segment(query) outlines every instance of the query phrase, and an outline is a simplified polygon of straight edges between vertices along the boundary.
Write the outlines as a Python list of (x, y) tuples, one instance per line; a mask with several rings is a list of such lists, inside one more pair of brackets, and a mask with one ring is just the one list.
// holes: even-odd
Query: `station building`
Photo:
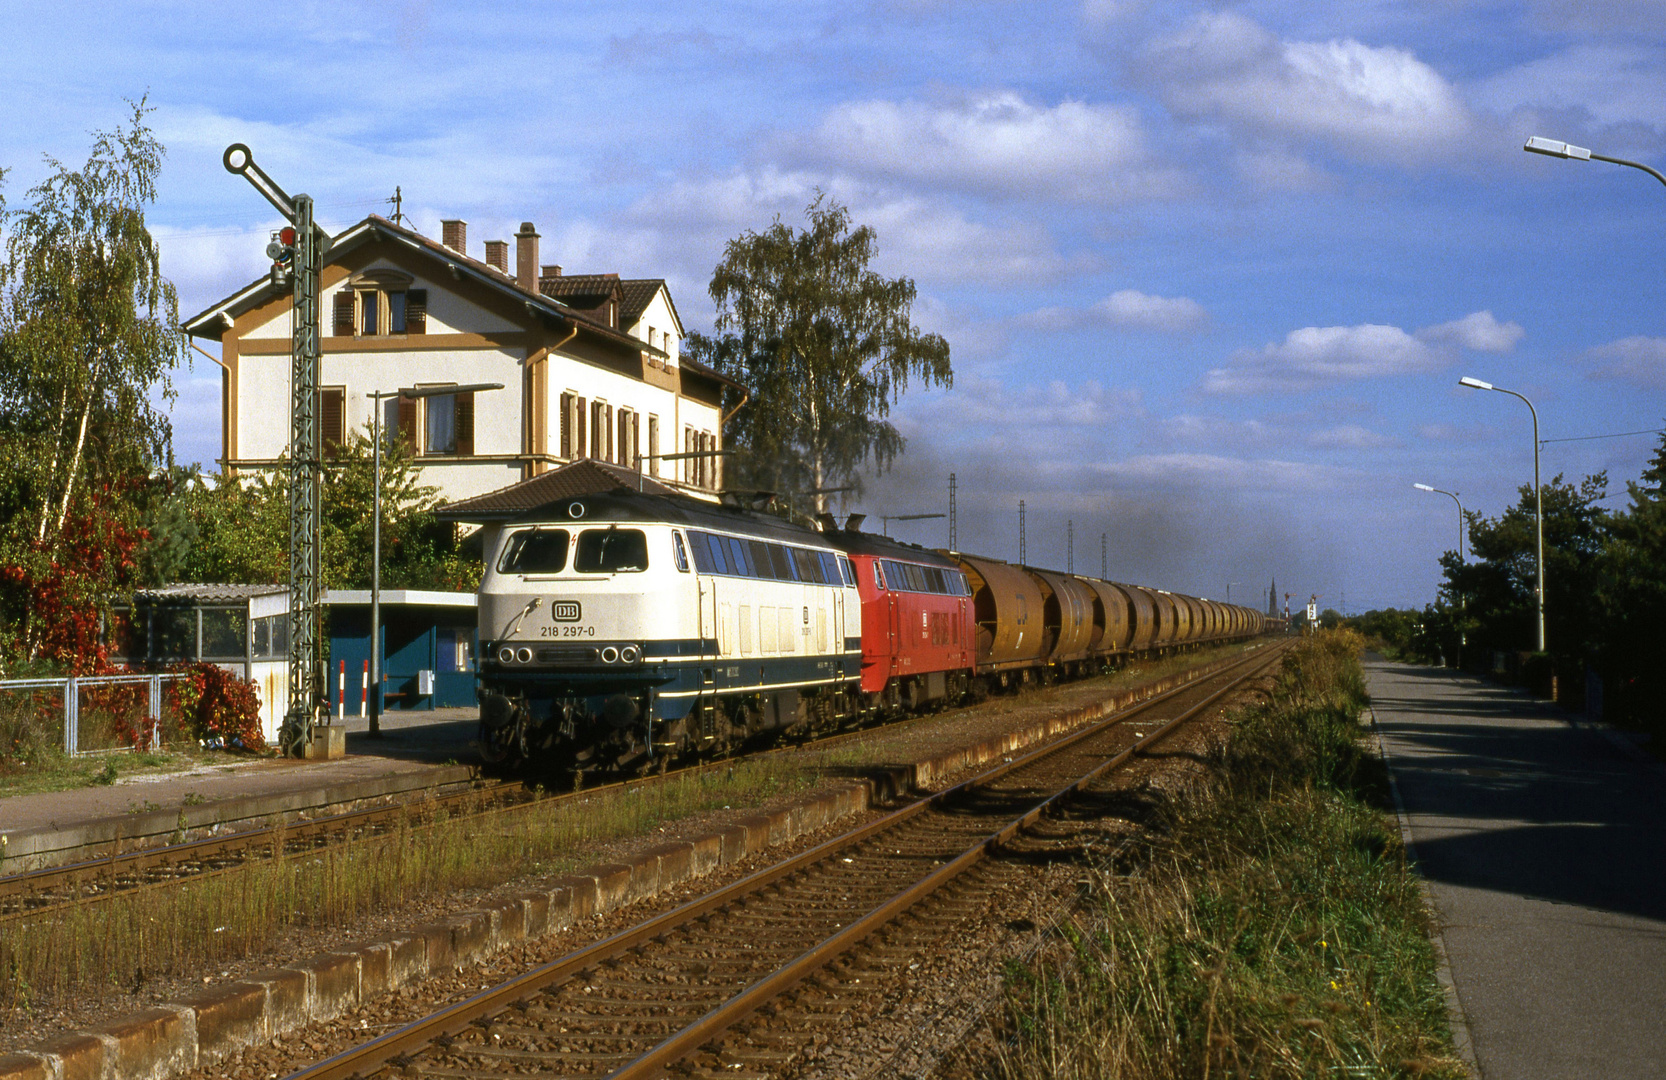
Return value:
[[(447, 502), (478, 496), (538, 475), (562, 463), (587, 459), (638, 469), (695, 495), (721, 490), (721, 409), (726, 377), (680, 354), (683, 328), (664, 279), (622, 279), (616, 274), (566, 275), (560, 265), (540, 264), (539, 235), (529, 221), (514, 236), (514, 268), (508, 240), (486, 241), (483, 260), (468, 255), (466, 223), (445, 220), (440, 242), (374, 214), (332, 239), (321, 275), (321, 368), (319, 413), (326, 452), (355, 429), (368, 433), (378, 393), (500, 382), (503, 390), (382, 399), (382, 422), (416, 453), (422, 482), (436, 487)], [(288, 454), (292, 290), (263, 277), (184, 322), (189, 336), (220, 342), (222, 377), (222, 470), (228, 477), (276, 468)], [(706, 454), (664, 462), (659, 454)]]

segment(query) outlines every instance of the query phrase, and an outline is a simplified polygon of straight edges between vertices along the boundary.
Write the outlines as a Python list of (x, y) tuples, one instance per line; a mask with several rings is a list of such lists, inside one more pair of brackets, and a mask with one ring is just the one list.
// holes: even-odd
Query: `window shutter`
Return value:
[(564, 458), (570, 459), (574, 456), (572, 452), (572, 410), (573, 394), (563, 392), (560, 396), (559, 444), (559, 454)]
[(406, 312), (406, 325), (405, 332), (409, 335), (426, 333), (426, 305), (427, 293), (425, 289), (412, 289), (407, 291)]
[(466, 391), (455, 394), (456, 454), (471, 457), (474, 453), (474, 391)]
[(575, 412), (576, 426), (574, 450), (574, 459), (586, 456), (586, 399), (581, 395), (577, 400), (577, 406)]
[(345, 403), (345, 388), (322, 388), (319, 397), (319, 418), (321, 442), (326, 456), (335, 456), (339, 448), (345, 441), (344, 407)]
[(354, 336), (354, 323), (355, 299), (353, 289), (343, 288), (335, 294), (333, 304), (333, 336)]
[(397, 398), (398, 410), (398, 419), (397, 424), (398, 438), (408, 452), (415, 454), (417, 443), (417, 400), (402, 395)]

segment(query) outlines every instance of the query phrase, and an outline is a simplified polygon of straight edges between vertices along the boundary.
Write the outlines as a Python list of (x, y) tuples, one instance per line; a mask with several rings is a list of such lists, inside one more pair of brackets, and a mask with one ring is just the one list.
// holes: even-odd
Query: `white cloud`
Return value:
[(1167, 298), (1127, 289), (1118, 291), (1086, 308), (1047, 307), (1021, 316), (1016, 320), (1020, 325), (1043, 330), (1069, 330), (1092, 326), (1105, 326), (1128, 329), (1178, 332), (1197, 329), (1208, 323), (1208, 313), (1197, 301), (1185, 297)]
[[(879, 238), (875, 269), (924, 281), (967, 282), (1018, 287), (1045, 284), (1095, 268), (1097, 260), (1060, 253), (1046, 229), (1036, 222), (986, 223), (972, 220), (938, 200), (925, 199), (860, 182), (848, 176), (764, 168), (716, 178), (679, 181), (633, 205), (625, 218), (644, 234), (633, 241), (647, 256), (656, 247), (662, 262), (685, 267), (690, 275), (707, 275), (719, 259), (725, 242), (744, 231), (766, 229), (777, 215), (794, 228), (804, 227), (803, 211), (819, 189), (850, 208), (853, 222), (873, 226)], [(619, 230), (595, 231), (589, 247), (604, 251)]]
[[(1666, 124), (1666, 48), (1630, 40), (1620, 43), (1583, 42), (1505, 70), (1480, 82), (1474, 89), (1475, 100), (1502, 114), (1522, 107), (1573, 111), (1602, 125), (1638, 122), (1660, 127)], [(1580, 130), (1564, 130), (1565, 121), (1558, 123), (1555, 137), (1577, 141), (1584, 136)]]
[(1650, 389), (1666, 390), (1666, 339), (1634, 336), (1614, 341), (1587, 351), (1586, 358), (1600, 365), (1592, 371), (1592, 377), (1627, 382)]
[(1488, 309), (1473, 313), (1460, 319), (1424, 328), (1417, 332), (1418, 338), (1430, 342), (1449, 343), (1478, 352), (1504, 353), (1511, 351), (1526, 332), (1515, 322), (1499, 323)]
[(1430, 423), (1421, 425), (1416, 429), (1419, 437), (1427, 441), (1472, 444), (1489, 441), (1495, 436), (1492, 426), (1478, 423), (1472, 423), (1461, 426), (1444, 423)]
[[(967, 434), (1005, 438), (1018, 428), (1029, 431), (1063, 428), (1091, 428), (1143, 418), (1145, 412), (1139, 390), (1106, 386), (1093, 379), (1075, 384), (1056, 379), (1040, 384), (1014, 386), (994, 376), (961, 371), (952, 389), (936, 393), (910, 406), (911, 427), (935, 430), (932, 441), (939, 444), (960, 442)], [(1068, 458), (1073, 462), (1079, 459), (1073, 452)]]
[(1033, 105), (1014, 92), (998, 92), (946, 105), (878, 100), (843, 104), (826, 116), (815, 135), (799, 144), (799, 152), (866, 174), (948, 186), (1002, 198), (1045, 198), (1100, 204), (1176, 196), (1190, 187), (1183, 174), (1153, 159), (1137, 112), (1132, 107), (1065, 101), (1051, 107)]
[(1397, 445), (1398, 440), (1370, 430), (1360, 425), (1341, 425), (1313, 433), (1308, 438), (1309, 445), (1329, 449), (1351, 449), (1358, 450), (1379, 448)]
[(1180, 32), (1151, 44), (1145, 57), (1145, 70), (1170, 108), (1185, 118), (1221, 118), (1258, 136), (1276, 139), (1321, 139), (1359, 157), (1374, 160), (1429, 160), (1444, 154), (1467, 135), (1475, 122), (1458, 93), (1439, 73), (1407, 51), (1390, 46), (1374, 47), (1349, 38), (1317, 42), (1285, 42), (1241, 14), (1223, 12), (1199, 16)]
[(1231, 365), (1209, 370), (1202, 387), (1208, 393), (1235, 394), (1299, 390), (1328, 382), (1438, 370), (1445, 362), (1438, 352), (1396, 326), (1365, 324), (1351, 327), (1308, 327), (1290, 332), (1282, 343), (1270, 343), (1258, 351), (1243, 350), (1234, 355)]
[(1203, 307), (1196, 301), (1186, 297), (1164, 298), (1125, 288), (1094, 304), (1093, 310), (1103, 316), (1111, 325), (1149, 329), (1176, 330), (1193, 329), (1207, 322), (1208, 316)]
[(1355, 326), (1308, 327), (1290, 332), (1282, 343), (1270, 343), (1259, 350), (1239, 350), (1227, 365), (1209, 370), (1202, 385), (1205, 392), (1217, 394), (1248, 394), (1308, 389), (1324, 383), (1436, 371), (1455, 361), (1459, 348), (1490, 352), (1508, 352), (1525, 333), (1517, 323), (1499, 323), (1489, 311), (1481, 311), (1449, 322), (1419, 329), (1414, 335), (1391, 325), (1365, 324)]

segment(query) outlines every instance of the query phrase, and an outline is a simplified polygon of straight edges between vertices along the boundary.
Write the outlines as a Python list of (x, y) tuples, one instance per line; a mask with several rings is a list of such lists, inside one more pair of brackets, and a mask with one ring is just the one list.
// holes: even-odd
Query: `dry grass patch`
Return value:
[(1292, 653), (1267, 703), (1237, 714), (1235, 734), (1197, 790), (1170, 803), (1159, 828), (1126, 865), (1102, 870), (1087, 904), (1040, 957), (1008, 966), (1008, 1006), (1002, 1040), (988, 1070), (1008, 1078), (1361, 1077), (1464, 1076), (1452, 1047), (1429, 934), (1432, 925), (1386, 806), (1381, 762), (1361, 746), (1356, 717), (1365, 700), (1356, 636), (1342, 632), (1305, 642)]

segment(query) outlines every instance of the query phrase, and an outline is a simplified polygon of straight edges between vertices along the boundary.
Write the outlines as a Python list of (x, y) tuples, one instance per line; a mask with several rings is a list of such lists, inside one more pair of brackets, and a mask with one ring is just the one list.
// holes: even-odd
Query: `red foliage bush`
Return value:
[(172, 704), (177, 709), (188, 734), (199, 740), (220, 739), (226, 747), (256, 750), (265, 749), (261, 726), (259, 696), (253, 683), (240, 679), (217, 665), (206, 663), (186, 663), (172, 666), (169, 670), (187, 677), (166, 683)]
[[(150, 534), (123, 516), (116, 493), (105, 487), (89, 496), (85, 506), (68, 515), (58, 536), (51, 542), (31, 541), (12, 561), (0, 563), (0, 582), (4, 587), (0, 620), (9, 625), (0, 649), (20, 659), (40, 660), (74, 673), (91, 674), (110, 670), (108, 648), (100, 632), (101, 598), (133, 588), (139, 548)], [(21, 626), (28, 629), (18, 637), (13, 635)]]

